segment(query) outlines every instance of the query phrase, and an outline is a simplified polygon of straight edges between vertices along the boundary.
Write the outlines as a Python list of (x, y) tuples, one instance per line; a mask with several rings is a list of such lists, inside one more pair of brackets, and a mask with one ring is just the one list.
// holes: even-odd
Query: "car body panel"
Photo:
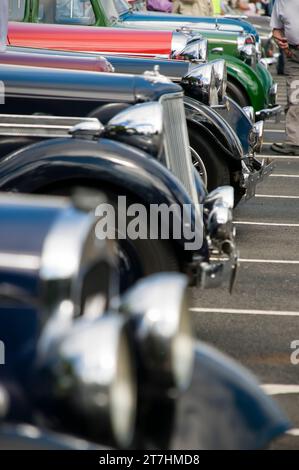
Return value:
[[(117, 49), (122, 49), (117, 52), (131, 54), (131, 50), (136, 50), (141, 31), (129, 31), (130, 35), (126, 36), (126, 31), (118, 29), (110, 30), (104, 28), (100, 30), (96, 28), (68, 26), (60, 25), (43, 25), (20, 23), (10, 23), (9, 28), (9, 41), (11, 45), (27, 47), (87, 52), (115, 53)], [(269, 89), (265, 89), (259, 75), (259, 67), (255, 70), (239, 59), (229, 55), (221, 55), (220, 57), (226, 60), (228, 69), (228, 75), (240, 82), (241, 87), (245, 90), (255, 111), (265, 108), (268, 104), (269, 98)], [(145, 55), (156, 55), (153, 51), (149, 52), (150, 46), (147, 44), (143, 50), (143, 43), (139, 43), (138, 48), (141, 56), (141, 49)], [(144, 32), (144, 43), (151, 39), (147, 36), (151, 32)], [(218, 56), (213, 54), (209, 57), (214, 60)], [(263, 74), (264, 79), (269, 72), (265, 70)], [(162, 50), (164, 46), (160, 45), (160, 51), (163, 56)], [(122, 33), (128, 42), (122, 40)], [(84, 38), (83, 45), (81, 42), (82, 34)], [(167, 57), (170, 53), (170, 49), (167, 49)], [(168, 48), (172, 47), (168, 41)], [(107, 36), (104, 31), (109, 31)], [(272, 80), (270, 75), (268, 81)]]
[[(29, 146), (17, 151), (2, 159), (0, 163), (0, 190), (13, 192), (34, 193), (46, 193), (50, 187), (73, 187), (79, 184), (93, 187), (102, 190), (110, 190), (114, 189), (121, 193), (133, 195), (147, 206), (151, 204), (190, 204), (194, 220), (194, 207), (184, 187), (164, 166), (144, 152), (131, 146), (104, 138), (97, 141), (89, 141), (77, 139), (58, 139), (48, 140)], [(175, 241), (181, 247), (186, 240), (182, 238)], [(192, 250), (184, 254), (188, 260), (192, 255)], [(207, 256), (205, 244), (200, 252)]]
[(8, 43), (15, 46), (19, 46), (63, 50), (88, 52), (117, 53), (127, 53), (135, 55), (141, 55), (150, 56), (163, 55), (167, 57), (171, 54), (172, 40), (172, 32), (164, 31), (141, 31), (126, 29), (100, 28), (80, 26), (76, 27), (61, 25), (34, 24), (24, 23), (10, 22), (8, 32)]
[(17, 51), (7, 51), (4, 53), (0, 53), (0, 63), (4, 64), (21, 65), (37, 67), (62, 68), (63, 69), (82, 70), (108, 73), (113, 71), (113, 68), (105, 58), (101, 57), (87, 56), (83, 57), (69, 56), (66, 61), (64, 56), (52, 55), (46, 53), (34, 54), (25, 51), (21, 52), (16, 50)]
[[(207, 106), (197, 102), (197, 108), (200, 114), (204, 114), (202, 123), (197, 118), (196, 122), (200, 127), (199, 131), (208, 125), (210, 129), (209, 136), (217, 143), (221, 143), (234, 158), (240, 159), (242, 155), (236, 143), (236, 137), (232, 133), (228, 126), (223, 123), (219, 124), (219, 119), (213, 110), (206, 110)], [(156, 63), (154, 59), (108, 56), (109, 63), (111, 62), (116, 72), (125, 73), (131, 73), (141, 75), (147, 70), (153, 69)], [(187, 62), (171, 60), (161, 60), (159, 61), (160, 73), (168, 77), (172, 80), (179, 84), (182, 77), (189, 73), (189, 65)], [(233, 129), (241, 135), (244, 155), (249, 154), (249, 144), (248, 139), (250, 130), (248, 126), (246, 115), (240, 111), (237, 119), (235, 113), (227, 112), (225, 117), (229, 119)], [(36, 53), (37, 49), (32, 49), (20, 48), (21, 51), (25, 51), (26, 62), (34, 61), (33, 57), (41, 56), (45, 61), (47, 57), (46, 50)], [(2, 60), (2, 57), (6, 58), (6, 62), (12, 62), (22, 56), (22, 52), (17, 53), (18, 48), (14, 48), (10, 46), (5, 54), (0, 55), (0, 64)], [(54, 62), (59, 56), (62, 64), (64, 59), (66, 63), (75, 56), (73, 52), (63, 56), (64, 52), (60, 52), (58, 56), (54, 55), (53, 50), (49, 52), (48, 57), (54, 57)], [(8, 59), (11, 53), (15, 54), (12, 58)], [(193, 98), (189, 93), (185, 90), (188, 97)], [(242, 124), (238, 119), (243, 119)], [(187, 113), (187, 119), (189, 119), (189, 113)], [(207, 120), (207, 112), (209, 117)], [(223, 153), (226, 157), (226, 152)]]
[[(176, 418), (173, 428), (171, 448), (215, 450), (223, 449), (230, 450), (242, 450), (263, 449), (267, 447), (270, 441), (286, 431), (290, 428), (290, 424), (274, 402), (263, 392), (255, 378), (237, 363), (206, 344), (198, 341), (196, 347), (195, 373), (190, 389), (182, 398), (176, 410)], [(200, 421), (193, 418), (197, 415), (201, 415)], [(229, 427), (225, 427), (227, 422), (231, 423)], [(185, 412), (189, 412), (186, 418)]]

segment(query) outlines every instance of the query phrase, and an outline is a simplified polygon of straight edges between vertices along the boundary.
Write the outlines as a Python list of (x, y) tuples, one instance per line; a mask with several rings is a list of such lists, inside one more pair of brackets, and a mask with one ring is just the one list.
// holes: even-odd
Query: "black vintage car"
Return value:
[[(185, 105), (193, 163), (210, 191), (223, 184), (233, 184), (235, 191), (235, 205), (245, 193), (246, 198), (252, 197), (255, 193), (256, 184), (272, 171), (272, 164), (263, 164), (255, 158), (255, 153), (261, 149), (263, 134), (263, 121), (253, 122), (253, 110), (243, 110), (235, 103), (226, 97), (226, 67), (223, 60), (216, 60), (209, 63), (196, 64), (160, 59), (157, 66), (157, 59), (150, 59), (109, 56), (107, 58), (118, 73), (127, 73), (142, 74), (158, 66), (161, 73), (182, 86), (185, 92)], [(40, 56), (41, 63), (45, 63), (48, 57), (49, 66), (55, 67), (55, 62), (59, 56), (60, 61), (64, 59), (66, 66), (71, 59), (87, 57), (77, 53), (67, 53), (59, 51), (46, 51), (35, 49), (17, 48), (9, 47), (6, 53), (0, 55), (0, 62), (22, 64), (34, 65)]]
[[(174, 204), (181, 213), (170, 215), (170, 220), (161, 220), (158, 224), (161, 232), (154, 239), (149, 235), (142, 239), (119, 238), (123, 274), (122, 278), (128, 286), (141, 276), (162, 271), (182, 271), (188, 273), (190, 280), (203, 286), (218, 285), (220, 280), (234, 278), (236, 259), (232, 221), (233, 190), (229, 187), (219, 189), (207, 196), (201, 180), (191, 163), (182, 89), (156, 73), (143, 76), (89, 73), (25, 67), (6, 66), (1, 69), (1, 76), (6, 88), (6, 101), (2, 108), (11, 114), (1, 115), (0, 132), (0, 154), (2, 158), (0, 165), (0, 189), (7, 191), (52, 194), (70, 194), (74, 186), (92, 187), (104, 190), (117, 214), (126, 213), (118, 204), (120, 196), (125, 196), (128, 204), (141, 203), (149, 212), (152, 204), (171, 208)], [(228, 255), (229, 261), (209, 262), (209, 254), (216, 249), (218, 253)], [(64, 117), (65, 112), (73, 116), (92, 114), (100, 118), (101, 123), (95, 118)], [(187, 224), (182, 215), (185, 206), (190, 208)], [(205, 231), (203, 229), (200, 205), (204, 205)], [(164, 229), (168, 232), (168, 239), (160, 235)], [(178, 226), (180, 233), (178, 237), (174, 236)], [(125, 224), (126, 229), (131, 220), (126, 219)], [(22, 111), (28, 115), (18, 115)]]
[(21, 195), (0, 195), (0, 339), (2, 348), (0, 354), (0, 449), (90, 449), (125, 448), (156, 449), (261, 449), (290, 427), (288, 421), (269, 397), (264, 394), (253, 377), (229, 359), (193, 338), (188, 310), (187, 281), (183, 275), (172, 273), (155, 275), (140, 281), (120, 298), (117, 294), (118, 286), (114, 247), (111, 241), (96, 237), (94, 207), (106, 199), (100, 193), (80, 191), (74, 195), (72, 200)]

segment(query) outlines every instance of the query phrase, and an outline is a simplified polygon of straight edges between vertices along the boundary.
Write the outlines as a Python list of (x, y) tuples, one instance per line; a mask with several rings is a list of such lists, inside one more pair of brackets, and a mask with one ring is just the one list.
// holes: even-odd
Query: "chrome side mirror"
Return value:
[(113, 137), (125, 142), (129, 139), (130, 143), (141, 149), (150, 153), (155, 156), (159, 156), (162, 152), (164, 143), (163, 136), (163, 109), (161, 104), (157, 102), (151, 102), (149, 103), (137, 104), (126, 109), (115, 116), (109, 121), (106, 127), (105, 135)]

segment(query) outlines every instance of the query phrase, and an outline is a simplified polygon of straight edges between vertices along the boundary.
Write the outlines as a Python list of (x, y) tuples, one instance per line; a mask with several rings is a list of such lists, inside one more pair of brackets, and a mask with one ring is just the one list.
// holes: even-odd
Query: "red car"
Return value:
[(190, 36), (180, 32), (161, 31), (134, 30), (115, 28), (106, 28), (93, 27), (40, 24), (35, 24), (11, 22), (9, 25), (8, 38), (9, 45), (28, 47), (71, 51), (90, 52), (99, 52), (103, 54), (127, 54), (135, 56), (151, 57), (160, 56), (164, 58), (191, 59), (205, 59), (206, 52), (204, 46), (205, 40)]

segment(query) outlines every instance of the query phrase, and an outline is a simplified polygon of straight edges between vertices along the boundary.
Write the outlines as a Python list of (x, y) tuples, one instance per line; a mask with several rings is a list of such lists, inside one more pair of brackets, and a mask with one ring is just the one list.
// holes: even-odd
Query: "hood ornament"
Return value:
[(171, 80), (167, 77), (164, 75), (160, 74), (160, 67), (158, 64), (154, 66), (152, 71), (145, 71), (144, 74), (144, 78), (153, 83), (171, 83)]

